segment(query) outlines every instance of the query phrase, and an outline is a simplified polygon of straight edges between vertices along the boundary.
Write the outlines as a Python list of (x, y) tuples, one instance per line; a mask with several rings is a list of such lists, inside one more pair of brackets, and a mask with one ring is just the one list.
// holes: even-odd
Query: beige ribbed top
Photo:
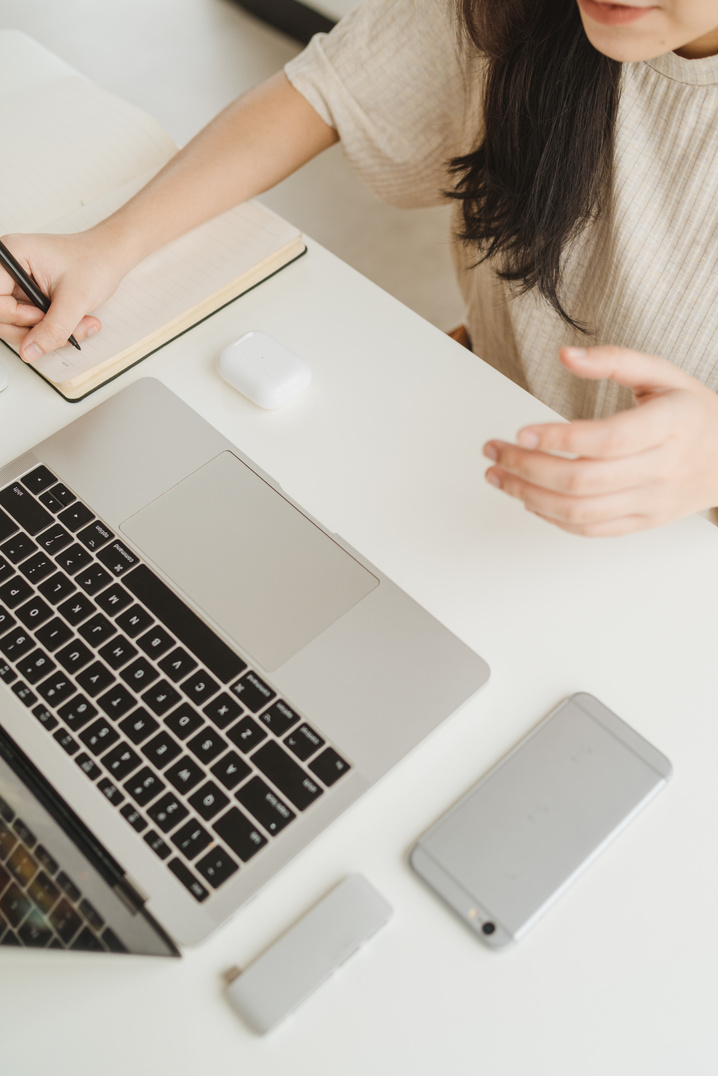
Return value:
[[(550, 306), (534, 292), (517, 298), (487, 265), (470, 269), (470, 256), (455, 242), (455, 259), (475, 352), (566, 417), (597, 417), (632, 404), (631, 393), (611, 383), (577, 380), (558, 363), (557, 349), (565, 344), (609, 343), (663, 356), (718, 390), (718, 56), (690, 61), (669, 53), (651, 61), (624, 65), (615, 146), (614, 188), (610, 215), (587, 228), (566, 252), (562, 301), (572, 317), (596, 330), (588, 339), (566, 327)], [(450, 182), (444, 162), (475, 147), (481, 132), (482, 61), (459, 42), (451, 0), (368, 0), (327, 35), (318, 35), (286, 68), (287, 76), (324, 119), (338, 130), (348, 160), (379, 197), (394, 205), (408, 207), (438, 204)]]

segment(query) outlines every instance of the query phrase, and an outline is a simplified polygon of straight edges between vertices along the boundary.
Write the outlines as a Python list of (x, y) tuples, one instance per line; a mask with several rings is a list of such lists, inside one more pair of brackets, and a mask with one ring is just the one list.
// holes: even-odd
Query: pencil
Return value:
[[(47, 312), (50, 306), (51, 301), (39, 288), (30, 275), (26, 273), (5, 245), (0, 241), (0, 264), (9, 274), (18, 286), (23, 290), (30, 301), (43, 312)], [(68, 342), (78, 350), (82, 350), (74, 337), (70, 335)]]

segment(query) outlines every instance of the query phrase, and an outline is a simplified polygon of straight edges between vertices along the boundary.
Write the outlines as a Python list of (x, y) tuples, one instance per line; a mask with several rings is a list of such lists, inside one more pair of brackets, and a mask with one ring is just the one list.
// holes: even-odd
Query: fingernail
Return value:
[(487, 482), (500, 489), (502, 485), (501, 480), (497, 474), (491, 471), (488, 471), (485, 476)]
[(98, 333), (100, 329), (96, 326), (91, 326), (88, 330), (86, 336), (89, 337), (94, 335)]
[(517, 442), (520, 446), (528, 448), (534, 448), (538, 445), (539, 439), (537, 433), (531, 430), (521, 430), (517, 436)]
[(567, 357), (575, 359), (583, 358), (587, 357), (587, 350), (579, 347), (568, 347), (564, 348), (564, 352)]
[(492, 444), (488, 444), (484, 446), (483, 451), (484, 456), (490, 459), (495, 462), (498, 458), (498, 451), (496, 447)]
[(35, 343), (31, 343), (22, 349), (22, 356), (25, 361), (31, 362), (35, 361), (43, 355), (42, 351)]

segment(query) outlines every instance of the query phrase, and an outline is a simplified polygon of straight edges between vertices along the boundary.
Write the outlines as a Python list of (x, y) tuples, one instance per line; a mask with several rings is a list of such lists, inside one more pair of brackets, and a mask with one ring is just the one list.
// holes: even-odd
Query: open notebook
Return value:
[[(31, 39), (16, 31), (0, 31), (0, 139), (4, 160), (13, 166), (0, 170), (0, 234), (39, 231), (65, 233), (82, 230), (105, 218), (145, 184), (177, 150), (170, 137), (153, 118), (80, 76)], [(238, 206), (181, 237), (143, 261), (126, 277), (110, 300), (94, 312), (103, 323), (102, 333), (82, 343), (80, 353), (68, 345), (42, 358), (34, 368), (68, 400), (78, 400), (302, 254), (306, 248), (298, 230), (255, 201)]]

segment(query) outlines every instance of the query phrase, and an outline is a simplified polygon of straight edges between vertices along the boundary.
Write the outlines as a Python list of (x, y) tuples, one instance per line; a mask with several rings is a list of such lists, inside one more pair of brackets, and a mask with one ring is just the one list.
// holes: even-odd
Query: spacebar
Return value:
[(227, 683), (246, 669), (247, 665), (179, 598), (155, 575), (145, 565), (141, 564), (123, 576), (122, 582), (154, 615), (166, 627), (222, 682)]

